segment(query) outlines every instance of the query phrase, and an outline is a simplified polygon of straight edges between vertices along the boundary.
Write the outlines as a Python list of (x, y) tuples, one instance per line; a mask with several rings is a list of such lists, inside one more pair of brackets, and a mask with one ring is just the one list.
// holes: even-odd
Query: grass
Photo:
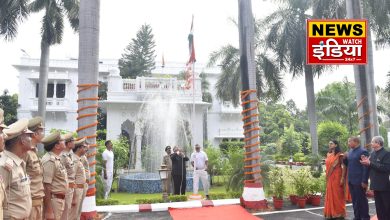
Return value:
[[(148, 194), (134, 194), (119, 192), (121, 193), (111, 193), (111, 199), (119, 200), (120, 204), (123, 205), (132, 204), (136, 204), (136, 200), (141, 199), (153, 199), (162, 198), (162, 193)], [(211, 187), (209, 191), (211, 193), (226, 193), (226, 190), (224, 186), (218, 186), (216, 187)], [(186, 192), (187, 197), (188, 196), (193, 193), (189, 192)], [(203, 191), (200, 191), (200, 194), (203, 194)]]

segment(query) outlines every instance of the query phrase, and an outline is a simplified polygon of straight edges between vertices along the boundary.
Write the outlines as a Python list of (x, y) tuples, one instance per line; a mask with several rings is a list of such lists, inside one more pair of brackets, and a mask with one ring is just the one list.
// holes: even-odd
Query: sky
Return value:
[[(188, 36), (190, 29), (192, 15), (194, 15), (194, 38), (197, 63), (207, 63), (210, 53), (229, 43), (238, 47), (238, 31), (231, 19), (237, 20), (238, 14), (238, 0), (137, 0), (101, 0), (100, 16), (100, 59), (119, 59), (125, 48), (143, 24), (151, 24), (156, 44), (156, 61), (160, 61), (163, 53), (166, 65), (170, 62), (185, 62), (188, 58)], [(17, 38), (10, 42), (6, 42), (0, 39), (0, 73), (4, 80), (0, 80), (0, 91), (7, 89), (12, 93), (18, 93), (18, 74), (12, 65), (19, 63), (24, 50), (31, 58), (40, 58), (40, 33), (42, 13), (29, 15), (29, 19), (20, 25)], [(50, 55), (51, 59), (66, 59), (78, 57), (78, 35), (73, 32), (67, 22), (62, 44), (51, 47)], [(284, 100), (292, 99), (296, 102), (299, 108), (305, 108), (306, 104), (305, 86), (303, 77), (292, 80), (287, 73), (284, 79), (286, 88)], [(387, 79), (386, 75), (390, 68), (388, 60), (390, 56), (390, 49), (375, 51), (374, 55), (375, 81), (377, 85), (384, 86)], [(353, 66), (343, 66), (331, 73), (326, 73), (319, 78), (315, 80), (315, 91), (322, 89), (329, 83), (339, 81), (346, 77), (353, 82)], [(272, 12), (276, 8), (274, 1), (252, 0), (252, 7), (253, 13), (256, 18), (261, 18)]]

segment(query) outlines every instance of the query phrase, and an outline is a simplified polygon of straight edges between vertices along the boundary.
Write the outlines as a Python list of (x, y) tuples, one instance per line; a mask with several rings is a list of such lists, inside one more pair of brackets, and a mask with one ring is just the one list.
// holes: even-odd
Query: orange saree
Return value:
[(343, 154), (339, 153), (335, 156), (334, 153), (328, 153), (326, 160), (326, 177), (327, 179), (325, 201), (324, 214), (324, 218), (332, 218), (345, 217), (346, 215), (344, 185), (340, 185), (341, 180), (342, 176), (342, 170), (341, 166), (342, 162), (342, 155)]

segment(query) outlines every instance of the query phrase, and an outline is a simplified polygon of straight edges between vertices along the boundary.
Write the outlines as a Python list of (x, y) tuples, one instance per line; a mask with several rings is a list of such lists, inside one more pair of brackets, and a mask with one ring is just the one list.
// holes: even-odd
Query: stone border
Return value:
[(240, 199), (224, 199), (222, 200), (201, 200), (181, 202), (163, 203), (150, 204), (124, 205), (99, 206), (96, 206), (97, 212), (107, 212), (116, 213), (137, 212), (149, 212), (162, 211), (166, 211), (170, 208), (191, 208), (210, 207), (226, 205), (235, 205), (240, 204)]

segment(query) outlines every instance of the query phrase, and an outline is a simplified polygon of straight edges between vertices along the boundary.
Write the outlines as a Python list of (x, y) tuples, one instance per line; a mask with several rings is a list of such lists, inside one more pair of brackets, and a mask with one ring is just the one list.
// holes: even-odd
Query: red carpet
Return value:
[(228, 206), (208, 207), (199, 208), (177, 209), (169, 209), (170, 214), (173, 220), (245, 220), (259, 220), (259, 218), (254, 217), (252, 214), (248, 213), (245, 209), (238, 205), (226, 205)]

